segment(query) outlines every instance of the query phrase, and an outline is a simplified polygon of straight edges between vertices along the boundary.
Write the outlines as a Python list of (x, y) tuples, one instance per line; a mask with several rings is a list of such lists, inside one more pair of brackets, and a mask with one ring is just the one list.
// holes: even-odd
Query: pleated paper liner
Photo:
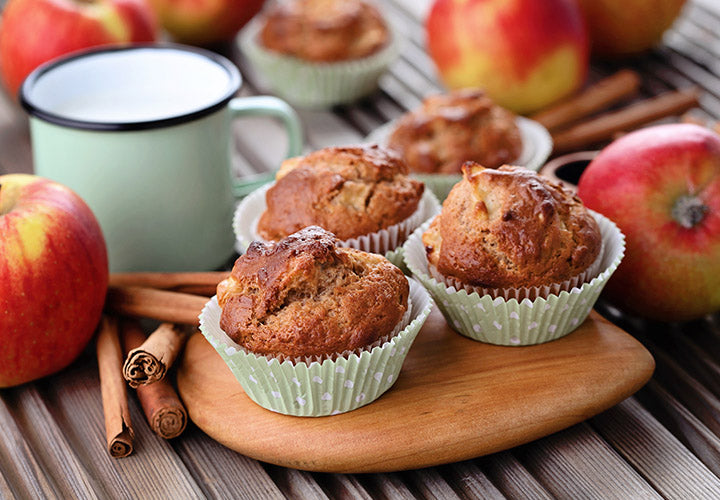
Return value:
[(603, 248), (597, 276), (573, 287), (569, 291), (565, 290), (532, 300), (498, 297), (459, 290), (435, 279), (429, 274), (426, 251), (420, 237), (432, 221), (427, 221), (409, 237), (403, 248), (406, 264), (412, 273), (428, 290), (451, 328), (463, 335), (478, 341), (500, 345), (514, 346), (533, 345), (554, 340), (570, 333), (585, 320), (602, 290), (624, 256), (625, 242), (624, 236), (613, 222), (600, 214), (590, 211), (599, 225), (602, 236)]
[(294, 105), (306, 108), (319, 109), (330, 107), (334, 105), (350, 103), (370, 93), (376, 89), (379, 78), (399, 53), (400, 40), (390, 25), (390, 39), (385, 46), (375, 53), (363, 58), (328, 63), (307, 61), (266, 49), (258, 40), (258, 35), (262, 27), (262, 20), (258, 18), (250, 23), (240, 34), (240, 48), (276, 93)]
[[(430, 190), (425, 189), (417, 209), (410, 217), (386, 229), (340, 242), (340, 246), (354, 248), (365, 251), (384, 255), (394, 264), (403, 269), (404, 261), (402, 257), (402, 245), (406, 239), (420, 224), (436, 215), (440, 210), (440, 203)], [(233, 220), (233, 228), (236, 238), (236, 248), (239, 253), (244, 253), (252, 241), (263, 241), (257, 232), (258, 221), (266, 208), (266, 192), (273, 185), (266, 185), (252, 192), (238, 204)]]
[(269, 410), (288, 415), (301, 416), (324, 416), (347, 412), (370, 403), (379, 397), (392, 386), (397, 379), (407, 354), (431, 310), (432, 302), (426, 290), (414, 280), (408, 279), (410, 285), (409, 304), (409, 314), (400, 330), (383, 343), (359, 352), (346, 353), (334, 359), (325, 359), (321, 361), (281, 361), (271, 357), (256, 355), (246, 351), (230, 339), (219, 326), (221, 311), (215, 296), (207, 303), (200, 316), (200, 328), (202, 333), (223, 359), (250, 398), (259, 405)]
[[(522, 141), (522, 149), (518, 158), (507, 164), (522, 166), (534, 171), (539, 171), (551, 153), (553, 146), (552, 138), (547, 129), (539, 123), (524, 117), (518, 116), (515, 121), (520, 130)], [(423, 182), (436, 196), (441, 202), (445, 199), (454, 185), (462, 179), (462, 174), (442, 174), (420, 173), (414, 172), (412, 176)], [(396, 121), (392, 121), (376, 129), (365, 138), (365, 142), (386, 145), (396, 125)]]

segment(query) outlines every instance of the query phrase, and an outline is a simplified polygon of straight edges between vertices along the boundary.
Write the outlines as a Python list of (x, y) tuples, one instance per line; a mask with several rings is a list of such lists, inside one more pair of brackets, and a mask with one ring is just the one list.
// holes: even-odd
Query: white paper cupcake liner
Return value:
[(352, 102), (376, 90), (379, 78), (399, 53), (399, 38), (390, 25), (390, 36), (387, 45), (375, 53), (363, 58), (330, 63), (324, 63), (305, 61), (296, 57), (282, 54), (266, 49), (258, 41), (258, 35), (262, 26), (262, 18), (251, 21), (240, 34), (240, 47), (242, 51), (265, 78), (274, 92), (296, 106), (319, 109)]
[(602, 236), (603, 248), (597, 276), (571, 289), (532, 300), (497, 297), (458, 290), (435, 279), (429, 273), (426, 252), (421, 239), (423, 233), (430, 224), (429, 220), (416, 230), (408, 239), (403, 247), (406, 265), (412, 273), (428, 290), (451, 328), (463, 335), (476, 340), (492, 344), (512, 346), (532, 345), (550, 341), (568, 334), (580, 325), (586, 318), (608, 280), (624, 256), (625, 238), (614, 223), (600, 214), (590, 211), (599, 225)]
[(297, 416), (324, 416), (347, 412), (365, 405), (375, 400), (391, 387), (399, 376), (405, 357), (431, 310), (432, 302), (426, 290), (414, 280), (410, 279), (410, 307), (409, 324), (381, 345), (361, 352), (321, 361), (301, 362), (283, 361), (246, 352), (226, 335), (219, 325), (221, 311), (215, 296), (207, 303), (200, 316), (200, 328), (202, 333), (223, 359), (250, 398), (264, 408), (280, 413)]
[[(521, 116), (516, 116), (516, 123), (520, 131), (522, 140), (522, 149), (519, 156), (508, 164), (524, 167), (534, 171), (539, 171), (551, 154), (553, 147), (552, 137), (545, 127), (537, 122)], [(412, 176), (423, 182), (437, 197), (441, 202), (445, 199), (454, 185), (462, 179), (462, 174), (442, 174), (412, 173)], [(386, 146), (389, 138), (396, 125), (396, 121), (391, 121), (374, 130), (365, 139), (365, 143), (374, 143)]]
[[(353, 248), (383, 255), (400, 268), (404, 264), (402, 256), (402, 245), (408, 236), (422, 223), (438, 214), (441, 208), (438, 200), (430, 190), (425, 189), (417, 208), (411, 216), (404, 220), (383, 230), (339, 242), (340, 246)], [(266, 209), (266, 193), (273, 185), (269, 184), (252, 192), (238, 204), (233, 219), (233, 228), (236, 238), (236, 249), (243, 254), (252, 241), (264, 241), (257, 232), (258, 222), (262, 214)]]

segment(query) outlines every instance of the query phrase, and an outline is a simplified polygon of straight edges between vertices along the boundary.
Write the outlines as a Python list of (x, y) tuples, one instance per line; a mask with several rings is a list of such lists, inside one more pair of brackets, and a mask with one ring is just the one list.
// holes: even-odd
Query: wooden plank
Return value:
[(10, 410), (13, 406), (19, 390), (4, 390), (0, 399), (0, 426), (3, 430), (0, 434), (0, 469), (4, 478), (9, 481), (13, 496), (24, 498), (35, 498), (58, 497), (59, 492), (52, 479), (44, 469), (41, 462), (23, 434), (23, 430), (19, 427)]
[(399, 474), (395, 473), (384, 473), (382, 474), (375, 474), (364, 476), (363, 481), (367, 488), (373, 498), (383, 498), (397, 500), (411, 500), (419, 497), (409, 487)]
[(314, 479), (310, 473), (293, 469), (289, 469), (266, 464), (266, 470), (286, 498), (294, 498), (306, 500), (327, 500), (328, 496)]
[(100, 491), (100, 485), (91, 475), (62, 430), (47, 406), (46, 397), (38, 392), (37, 384), (31, 384), (23, 387), (19, 392), (17, 404), (15, 408), (15, 417), (29, 443), (33, 448), (39, 460), (43, 462), (43, 467), (52, 478), (61, 496), (68, 498), (97, 498), (96, 493)]
[(158, 437), (151, 431), (134, 397), (130, 398), (131, 417), (135, 433), (135, 453), (125, 459), (112, 459), (106, 451), (102, 408), (97, 370), (94, 358), (83, 357), (68, 369), (48, 381), (43, 391), (53, 410), (53, 417), (78, 456), (94, 478), (100, 483), (99, 497), (144, 498), (196, 498), (202, 495), (202, 491), (169, 442)]
[(713, 499), (720, 498), (720, 480), (645, 409), (634, 398), (630, 398), (620, 404), (592, 419), (592, 426), (665, 498), (676, 498)]
[(507, 498), (503, 494), (483, 472), (474, 461), (464, 461), (448, 467), (445, 473), (450, 479), (455, 488), (463, 497), (470, 498), (495, 499), (500, 499)]
[(328, 492), (329, 497), (336, 500), (373, 500), (373, 497), (367, 490), (355, 475), (341, 474), (314, 474), (313, 477), (322, 487), (324, 491)]
[(642, 390), (636, 396), (662, 424), (702, 461), (716, 476), (720, 477), (720, 438), (710, 430), (684, 406), (657, 382), (652, 381)]
[(206, 497), (222, 499), (237, 498), (249, 498), (280, 499), (285, 497), (267, 473), (260, 463), (226, 448), (209, 438), (193, 425), (190, 425), (179, 439), (172, 441), (175, 451), (179, 455)]
[(560, 498), (576, 498), (609, 500), (613, 499), (624, 500), (629, 498), (638, 499), (658, 499), (663, 498), (658, 493), (599, 436), (585, 423), (573, 427), (562, 433), (553, 435), (526, 446), (518, 448), (515, 454), (526, 467), (553, 496)]
[(481, 458), (476, 461), (492, 482), (505, 496), (518, 500), (551, 500), (552, 496), (548, 492), (516, 458), (512, 452), (508, 451)]
[(403, 474), (403, 478), (406, 483), (410, 484), (420, 497), (430, 500), (430, 499), (445, 500), (460, 499), (460, 496), (454, 491), (452, 487), (440, 473), (437, 468), (425, 468), (427, 469), (412, 470)]

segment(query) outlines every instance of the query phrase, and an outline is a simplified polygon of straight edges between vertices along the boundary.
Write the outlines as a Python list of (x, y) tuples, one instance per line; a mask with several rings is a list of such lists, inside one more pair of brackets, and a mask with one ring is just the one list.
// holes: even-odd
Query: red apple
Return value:
[(435, 0), (426, 22), (427, 41), (429, 52), (445, 85), (450, 88), (481, 87), (500, 105), (519, 113), (535, 111), (575, 91), (585, 82), (588, 69), (588, 37), (582, 17), (574, 0)]
[(100, 318), (108, 282), (108, 263), (105, 243), (99, 224), (85, 202), (68, 188), (40, 177), (20, 174), (0, 175), (0, 387), (13, 386), (51, 374), (67, 366), (77, 357), (91, 338)]
[(153, 12), (145, 0), (8, 0), (3, 13), (0, 34), (0, 71), (5, 88), (12, 97), (16, 97), (18, 89), (24, 78), (39, 65), (56, 57), (78, 50), (100, 45), (139, 42), (150, 42), (156, 39), (157, 23)]
[(577, 0), (581, 8), (590, 33), (591, 45), (593, 53), (602, 57), (624, 56), (639, 53), (653, 46), (659, 42), (663, 34), (678, 16), (686, 0)]
[(698, 125), (684, 124), (671, 124), (646, 128), (629, 134), (613, 142), (592, 161), (579, 180), (578, 195), (588, 207), (602, 213), (615, 222), (627, 238), (626, 256), (605, 289), (609, 299), (628, 312), (652, 319), (667, 320), (686, 320), (720, 310), (720, 136)]
[(264, 0), (149, 0), (157, 14), (164, 29), (178, 42), (196, 45), (208, 45), (232, 39), (237, 33), (262, 7)]

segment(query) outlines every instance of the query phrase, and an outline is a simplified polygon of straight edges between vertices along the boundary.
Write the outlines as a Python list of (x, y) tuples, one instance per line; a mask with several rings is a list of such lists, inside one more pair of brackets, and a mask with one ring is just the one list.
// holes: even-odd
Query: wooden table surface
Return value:
[[(111, 459), (106, 452), (99, 382), (92, 346), (65, 371), (37, 382), (0, 391), (0, 497), (5, 498), (345, 498), (683, 498), (720, 498), (720, 314), (683, 324), (649, 323), (626, 317), (601, 302), (597, 310), (640, 340), (654, 356), (658, 367), (651, 381), (635, 395), (588, 421), (522, 446), (488, 456), (432, 468), (380, 474), (332, 474), (310, 473), (258, 462), (220, 446), (191, 424), (180, 438), (167, 442), (155, 436), (145, 424), (134, 395), (130, 406), (137, 433), (135, 453), (126, 459)], [(357, 104), (326, 111), (299, 111), (305, 128), (308, 150), (360, 141), (368, 132), (418, 105), (423, 96), (440, 90), (431, 61), (426, 55), (421, 21), (428, 1), (396, 0), (382, 4), (404, 39), (402, 54), (382, 79), (379, 92)], [(623, 63), (642, 74), (641, 95), (645, 97), (694, 84), (704, 89), (695, 115), (704, 119), (720, 119), (720, 8), (715, 0), (692, 0), (662, 46), (642, 57)], [(235, 167), (241, 174), (275, 167), (285, 150), (279, 125), (260, 119), (237, 125)], [(32, 171), (28, 123), (17, 107), (4, 100), (0, 105), (0, 173)], [(234, 48), (230, 53), (246, 77), (241, 94), (265, 93), (263, 83)], [(594, 64), (590, 80), (615, 72), (621, 64)]]

